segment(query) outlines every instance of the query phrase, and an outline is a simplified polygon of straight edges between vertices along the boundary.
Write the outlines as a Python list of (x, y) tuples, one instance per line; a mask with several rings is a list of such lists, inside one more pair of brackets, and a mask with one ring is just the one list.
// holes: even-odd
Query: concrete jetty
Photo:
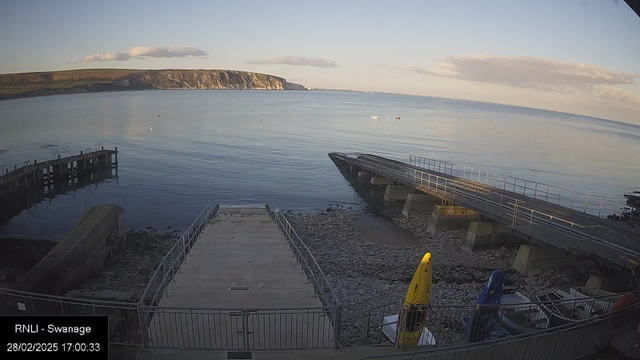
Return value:
[[(358, 171), (358, 177), (383, 178), (394, 185), (387, 185), (384, 200), (389, 201), (405, 202), (404, 212), (409, 217), (413, 211), (424, 211), (433, 207), (430, 229), (434, 234), (440, 228), (449, 224), (469, 226), (472, 221), (494, 221), (507, 227), (510, 234), (531, 243), (523, 246), (522, 259), (514, 263), (514, 268), (523, 273), (535, 268), (544, 269), (550, 266), (573, 266), (579, 260), (593, 260), (615, 270), (622, 270), (637, 267), (635, 259), (640, 253), (640, 234), (635, 230), (601, 217), (608, 211), (603, 205), (605, 200), (573, 191), (522, 179), (496, 176), (489, 178), (489, 172), (482, 172), (482, 176), (467, 176), (467, 172), (479, 174), (476, 169), (469, 170), (449, 163), (412, 156), (409, 163), (369, 154), (354, 153), (350, 154), (330, 153), (329, 157), (339, 166), (347, 167), (353, 172)], [(498, 233), (504, 233), (504, 227), (492, 226), (482, 229)], [(536, 254), (535, 258), (529, 259), (529, 254)], [(434, 205), (441, 200), (441, 206)]]
[[(154, 347), (222, 350), (331, 348), (333, 330), (329, 319), (313, 289), (289, 247), (287, 239), (280, 230), (263, 205), (252, 206), (221, 206), (218, 213), (203, 232), (173, 282), (169, 286), (149, 327), (150, 342)], [(190, 328), (196, 323), (195, 330)]]

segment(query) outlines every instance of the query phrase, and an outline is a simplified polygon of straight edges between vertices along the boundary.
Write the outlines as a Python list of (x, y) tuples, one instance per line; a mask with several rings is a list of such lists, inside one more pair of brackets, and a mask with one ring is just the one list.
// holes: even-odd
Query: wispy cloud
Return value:
[(150, 57), (159, 58), (182, 57), (192, 56), (201, 58), (208, 55), (204, 50), (193, 47), (157, 47), (153, 46), (149, 47), (145, 46), (131, 47), (127, 52), (117, 52), (113, 51), (101, 54), (96, 54), (83, 57), (83, 62), (108, 61), (124, 61), (135, 58), (141, 58)]
[(575, 93), (585, 93), (603, 99), (627, 102), (632, 101), (638, 101), (637, 97), (633, 96), (614, 86), (634, 84), (639, 75), (609, 70), (593, 65), (523, 56), (517, 57), (507, 57), (480, 55), (467, 55), (463, 56), (451, 56), (432, 67), (428, 69), (415, 67), (407, 69), (420, 74), (455, 78), (468, 81), (501, 84), (518, 87), (537, 89), (556, 92)]
[(276, 64), (298, 66), (310, 66), (322, 68), (332, 68), (338, 66), (334, 60), (324, 59), (319, 59), (303, 57), (295, 56), (283, 56), (279, 57), (270, 59), (256, 60), (248, 61), (247, 64), (257, 64), (261, 65), (268, 64)]

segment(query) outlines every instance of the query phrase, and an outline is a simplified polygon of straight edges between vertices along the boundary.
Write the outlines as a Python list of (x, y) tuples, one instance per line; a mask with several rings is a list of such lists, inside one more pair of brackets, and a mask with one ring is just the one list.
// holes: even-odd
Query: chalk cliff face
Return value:
[(138, 70), (116, 69), (90, 69), (40, 73), (8, 74), (0, 75), (0, 100), (14, 98), (71, 93), (130, 90), (153, 89), (243, 89), (266, 90), (307, 90), (304, 86), (287, 82), (284, 78), (258, 73), (227, 70)]

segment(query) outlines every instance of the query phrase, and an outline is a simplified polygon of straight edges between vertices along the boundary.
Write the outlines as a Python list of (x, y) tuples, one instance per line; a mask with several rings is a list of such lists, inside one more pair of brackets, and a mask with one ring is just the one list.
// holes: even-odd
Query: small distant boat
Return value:
[(553, 327), (568, 324), (574, 322), (588, 319), (598, 314), (590, 304), (589, 306), (589, 300), (582, 301), (566, 292), (556, 289), (548, 289), (535, 294), (536, 299), (542, 303), (541, 306), (550, 317), (550, 326)]
[(400, 117), (398, 116), (395, 117), (396, 120), (400, 120)]
[(371, 119), (378, 120), (379, 119), (379, 115), (373, 115), (372, 114)]
[(536, 304), (532, 304), (530, 299), (518, 291), (509, 290), (505, 289), (504, 293), (501, 298), (501, 308), (498, 312), (498, 316), (504, 328), (515, 334), (524, 333), (545, 329), (549, 327), (549, 318), (542, 308)]

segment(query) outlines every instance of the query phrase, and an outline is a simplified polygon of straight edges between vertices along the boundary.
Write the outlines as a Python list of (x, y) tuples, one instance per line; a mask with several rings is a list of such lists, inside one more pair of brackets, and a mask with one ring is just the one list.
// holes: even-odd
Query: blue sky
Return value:
[[(607, 0), (399, 1), (206, 1), (24, 1), (0, 2), (0, 73), (100, 67), (138, 68), (216, 68), (254, 71), (278, 75), (307, 86), (394, 92), (495, 102), (552, 109), (639, 123), (640, 119), (640, 18), (622, 1)], [(120, 60), (82, 61), (86, 56), (120, 52)]]

